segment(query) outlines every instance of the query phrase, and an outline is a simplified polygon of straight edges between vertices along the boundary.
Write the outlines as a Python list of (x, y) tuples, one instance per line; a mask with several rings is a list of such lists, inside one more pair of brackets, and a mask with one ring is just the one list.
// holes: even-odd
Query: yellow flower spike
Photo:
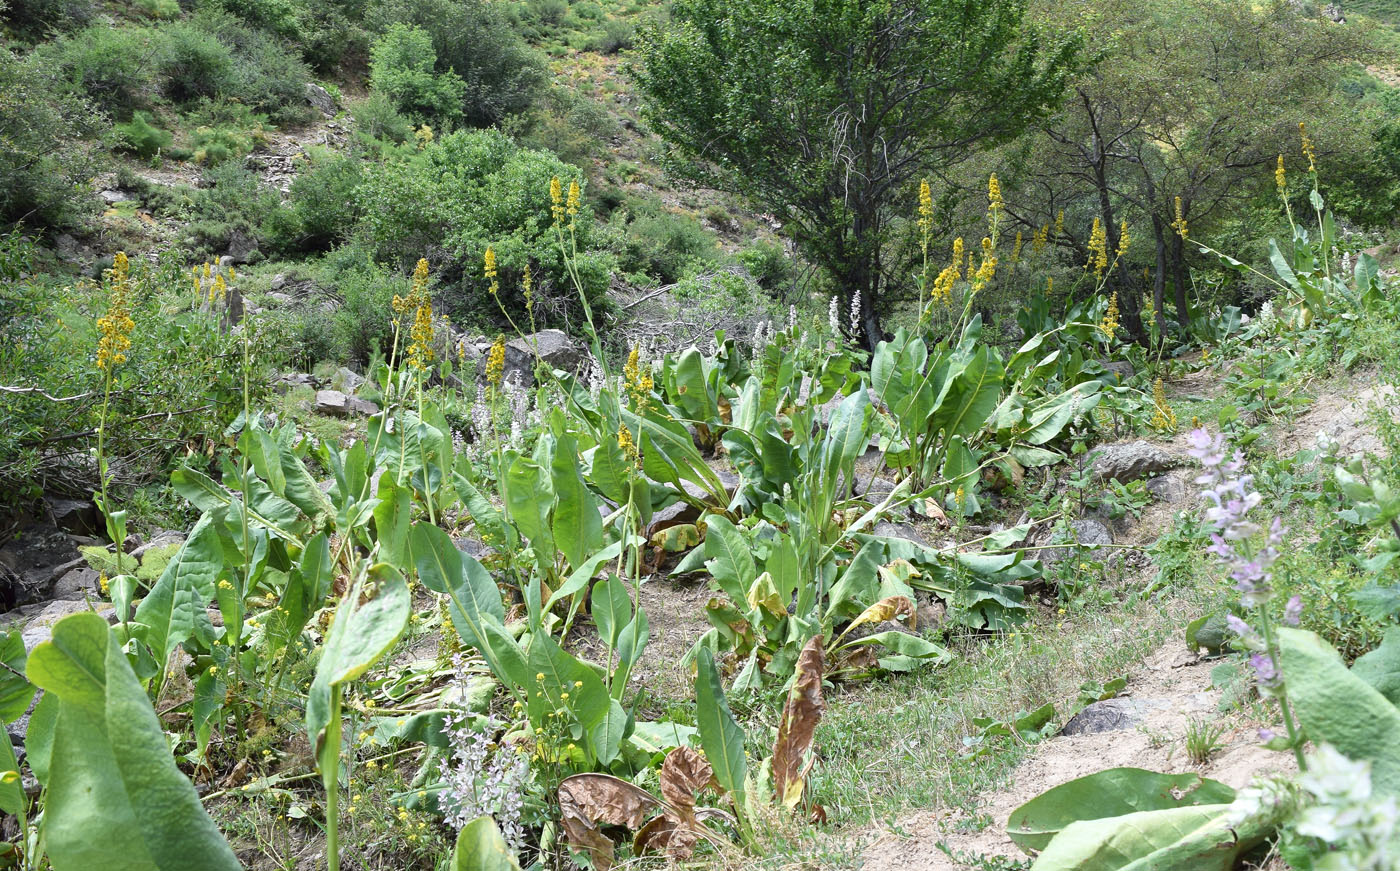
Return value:
[(1118, 295), (1116, 291), (1111, 295), (1108, 307), (1100, 324), (1100, 329), (1104, 334), (1106, 338), (1112, 339), (1119, 325), (1119, 316)]
[(960, 264), (961, 264), (964, 251), (964, 243), (963, 238), (959, 237), (954, 240), (953, 247), (952, 264), (955, 271), (954, 278), (961, 277)]
[(990, 219), (995, 222), (1004, 208), (1004, 204), (998, 179), (994, 173), (989, 176), (988, 188), (989, 208), (988, 214)]
[(572, 180), (569, 187), (566, 208), (567, 215), (572, 219), (577, 215), (579, 209), (581, 197), (581, 191), (577, 180)]
[(1063, 210), (1060, 210), (1056, 216), (1054, 227), (1054, 233), (1057, 238), (1063, 237), (1064, 231), (1065, 214)]
[(1015, 237), (1011, 261), (1014, 264), (1018, 262), (1023, 245), (1023, 232), (1018, 230)]
[(926, 247), (928, 237), (931, 233), (933, 218), (933, 209), (930, 184), (925, 178), (920, 182), (918, 216), (917, 224), (924, 239), (924, 244)]
[(1304, 122), (1299, 122), (1299, 130), (1301, 141), (1302, 152), (1308, 162), (1310, 173), (1316, 173), (1316, 168), (1315, 162), (1316, 156), (1316, 151), (1308, 133)]
[(1120, 221), (1120, 237), (1118, 246), (1115, 252), (1115, 258), (1120, 259), (1124, 256), (1128, 248), (1130, 241), (1130, 237), (1126, 220)]
[(127, 360), (125, 352), (131, 348), (130, 336), (135, 326), (130, 314), (129, 261), (124, 252), (118, 251), (115, 255), (109, 279), (110, 283), (107, 313), (97, 323), (99, 338), (96, 363), (99, 369), (107, 373)]
[(1287, 198), (1287, 183), (1284, 159), (1283, 155), (1279, 154), (1277, 160), (1277, 165), (1275, 171), (1275, 181), (1281, 197)]
[(99, 589), (104, 596), (109, 595), (110, 583), (107, 575), (105, 571), (100, 573), (98, 581)]
[(556, 176), (551, 179), (550, 186), (550, 195), (552, 206), (553, 221), (556, 225), (561, 224), (564, 216), (563, 194), (561, 180)]
[(505, 350), (505, 339), (503, 333), (494, 340), (488, 353), (486, 371), (487, 382), (489, 386), (496, 387), (500, 385), (503, 374)]
[(522, 279), (522, 287), (527, 309), (532, 311), (533, 307), (533, 276), (528, 262), (524, 268)]
[(1038, 254), (1047, 246), (1050, 229), (1048, 222), (1035, 232), (1032, 237), (1032, 252)]
[[(1188, 227), (1183, 212), (1182, 198), (1178, 196), (1174, 198), (1175, 219), (1171, 225), (1172, 229), (1178, 234), (1183, 241), (1187, 240), (1188, 234)], [(1280, 154), (1280, 166), (1279, 173), (1282, 173), (1282, 157)]]
[(1108, 264), (1108, 258), (1105, 228), (1101, 219), (1095, 216), (1088, 245), (1089, 258), (1085, 268), (1093, 270), (1097, 278), (1101, 278)]
[(634, 465), (639, 461), (639, 451), (634, 441), (631, 433), (625, 424), (620, 424), (617, 436), (619, 446), (623, 452)]

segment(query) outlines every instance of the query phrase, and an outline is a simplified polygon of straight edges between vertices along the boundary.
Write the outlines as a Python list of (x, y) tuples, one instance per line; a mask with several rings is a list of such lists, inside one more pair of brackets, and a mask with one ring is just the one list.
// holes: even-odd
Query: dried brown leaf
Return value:
[(814, 741), (815, 731), (824, 711), (822, 684), (824, 667), (823, 638), (819, 635), (809, 640), (800, 653), (796, 664), (794, 683), (785, 704), (772, 759), (773, 785), (778, 798), (786, 807), (794, 807), (801, 801), (805, 786), (805, 763)]
[(674, 818), (674, 824), (668, 831), (659, 826), (654, 836), (659, 847), (663, 840), (669, 855), (679, 859), (689, 859), (699, 836), (695, 805), (697, 792), (708, 787), (719, 788), (712, 766), (698, 751), (688, 747), (677, 747), (669, 753), (663, 763), (660, 774), (660, 787), (663, 796), (671, 807), (666, 816)]
[(881, 600), (868, 607), (843, 630), (841, 637), (845, 637), (856, 627), (867, 624), (876, 624), (891, 620), (896, 620), (902, 617), (906, 619), (913, 617), (916, 612), (915, 602), (904, 596), (892, 596)]
[(641, 827), (644, 819), (654, 810), (663, 807), (662, 803), (645, 791), (628, 782), (606, 774), (588, 773), (567, 777), (559, 784), (558, 795), (563, 828), (571, 846), (588, 852), (596, 871), (606, 871), (611, 867), (614, 856), (614, 843), (599, 830), (599, 824), (622, 825), (634, 830)]

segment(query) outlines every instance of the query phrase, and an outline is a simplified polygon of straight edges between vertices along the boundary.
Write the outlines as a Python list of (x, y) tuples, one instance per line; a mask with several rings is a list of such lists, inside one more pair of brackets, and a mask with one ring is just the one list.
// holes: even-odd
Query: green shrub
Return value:
[[(553, 308), (555, 315), (578, 312), (575, 294), (555, 241), (548, 191), (551, 177), (578, 178), (578, 171), (551, 154), (522, 148), (497, 131), (458, 131), (444, 136), (420, 151), (406, 152), (367, 173), (356, 194), (362, 216), (359, 230), (377, 260), (394, 262), (407, 271), (419, 257), (429, 256), (440, 278), (441, 298), (448, 313), (475, 321), (497, 311), (481, 269), (487, 245), (495, 247), (500, 271), (500, 301), (517, 316), (524, 314), (519, 285), (526, 263), (532, 264), (542, 308)], [(611, 258), (595, 246), (592, 216), (583, 210), (578, 221), (579, 270), (589, 297), (600, 300), (607, 286)]]
[(252, 150), (253, 138), (243, 131), (234, 128), (201, 126), (192, 131), (190, 146), (193, 159), (196, 163), (214, 166), (243, 157)]
[(610, 19), (603, 25), (603, 32), (601, 36), (596, 37), (592, 45), (593, 50), (603, 54), (611, 54), (624, 50), (632, 48), (635, 42), (636, 32), (635, 26), (627, 20), (621, 19)]
[(791, 280), (794, 272), (792, 262), (780, 244), (769, 242), (758, 242), (739, 252), (737, 259), (761, 287), (770, 292)]
[(530, 14), (541, 23), (550, 26), (557, 26), (562, 23), (569, 11), (567, 0), (530, 0), (528, 7)]
[(86, 26), (91, 22), (96, 10), (96, 3), (91, 0), (9, 0), (5, 7), (0, 9), (0, 18), (14, 34), (22, 38), (36, 40), (54, 31), (69, 32)]
[(260, 184), (257, 176), (237, 162), (226, 162), (204, 169), (200, 190), (195, 193), (186, 243), (193, 253), (202, 256), (222, 254), (227, 248), (233, 233), (239, 232), (261, 240), (260, 228), (267, 224), (271, 215), (281, 207), (279, 194)]
[(376, 353), (388, 354), (391, 338), (392, 300), (395, 294), (408, 295), (409, 283), (406, 277), (373, 262), (362, 248), (347, 247), (327, 256), (321, 273), (333, 283), (343, 300), (334, 317), (335, 331), (343, 343), (344, 352), (350, 361), (363, 365)]
[(453, 72), (435, 73), (436, 55), (430, 34), (419, 27), (394, 23), (374, 45), (371, 52), (371, 87), (389, 98), (397, 110), (417, 120), (431, 121), (438, 124), (449, 123), (461, 115), (467, 85)]
[(202, 98), (212, 98), (232, 91), (235, 83), (235, 61), (231, 49), (213, 34), (201, 28), (197, 22), (181, 21), (169, 24), (161, 30), (164, 42), (158, 62), (166, 96), (177, 102), (187, 102)]
[(344, 154), (331, 153), (314, 156), (311, 166), (297, 175), (291, 186), (288, 211), (295, 215), (297, 238), (274, 240), (289, 246), (288, 250), (305, 251), (327, 250), (344, 240), (360, 218), (355, 195), (364, 175), (365, 163), (360, 157)]
[(65, 228), (81, 225), (97, 208), (89, 180), (97, 174), (104, 156), (96, 140), (105, 125), (101, 115), (90, 102), (67, 91), (54, 69), (35, 56), (22, 60), (6, 48), (0, 46), (0, 223), (23, 221), (31, 226)]
[(194, 26), (216, 38), (231, 50), (234, 60), (233, 74), (221, 96), (240, 101), (252, 109), (262, 112), (276, 123), (293, 123), (305, 120), (311, 111), (305, 99), (306, 84), (311, 80), (311, 72), (293, 47), (273, 34), (258, 30), (217, 9), (207, 9), (200, 12), (192, 20)]
[(160, 152), (170, 149), (173, 142), (173, 135), (151, 123), (145, 112), (138, 111), (133, 114), (131, 121), (115, 125), (114, 129), (120, 140), (120, 148), (144, 158), (149, 158)]
[(714, 236), (707, 231), (693, 217), (671, 214), (657, 206), (648, 204), (626, 224), (626, 236), (618, 253), (621, 267), (627, 272), (646, 274), (664, 283), (673, 283), (679, 280), (691, 266), (716, 260), (717, 252)]
[(380, 93), (371, 93), (368, 97), (353, 108), (352, 113), (355, 120), (356, 135), (367, 145), (376, 145), (384, 143), (399, 144), (408, 140), (413, 133), (412, 123), (399, 112), (387, 95)]
[(181, 9), (177, 0), (134, 0), (134, 5), (148, 16), (159, 19), (168, 19), (180, 15)]
[(367, 13), (366, 25), (377, 31), (386, 31), (397, 22), (425, 30), (431, 37), (437, 73), (455, 73), (465, 84), (459, 117), (470, 126), (487, 127), (528, 110), (548, 80), (542, 61), (525, 43), (510, 19), (508, 4), (481, 0), (378, 0)]
[(149, 61), (158, 47), (153, 41), (154, 31), (143, 28), (95, 25), (70, 35), (65, 35), (38, 48), (36, 52), (40, 57), (51, 62), (76, 92), (87, 96), (104, 109), (124, 118), (136, 107), (144, 104), (154, 92), (154, 65)]

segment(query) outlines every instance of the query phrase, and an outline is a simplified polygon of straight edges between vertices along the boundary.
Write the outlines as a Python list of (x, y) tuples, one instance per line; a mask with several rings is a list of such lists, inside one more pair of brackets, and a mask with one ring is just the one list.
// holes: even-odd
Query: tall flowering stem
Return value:
[(97, 455), (102, 510), (116, 549), (117, 569), (121, 571), (123, 544), (122, 525), (114, 520), (108, 490), (108, 464), (105, 452), (105, 433), (115, 369), (126, 361), (126, 351), (131, 348), (130, 336), (134, 328), (130, 307), (129, 260), (123, 251), (115, 254), (109, 281), (109, 296), (107, 313), (97, 321), (99, 336), (96, 364), (104, 378), (104, 398), (99, 417)]
[[(1258, 630), (1231, 614), (1226, 621), (1245, 648), (1251, 651), (1250, 662), (1255, 671), (1260, 695), (1278, 699), (1291, 747), (1301, 770), (1306, 770), (1301, 740), (1289, 705), (1279, 664), (1281, 658), (1268, 605), (1272, 597), (1272, 569), (1287, 531), (1276, 516), (1265, 534), (1263, 547), (1256, 547), (1262, 527), (1248, 516), (1263, 500), (1254, 486), (1254, 475), (1246, 474), (1243, 453), (1237, 450), (1227, 458), (1223, 435), (1210, 436), (1204, 429), (1195, 429), (1190, 435), (1189, 454), (1201, 463), (1203, 473), (1195, 481), (1205, 487), (1201, 495), (1206, 504), (1205, 518), (1215, 529), (1208, 552), (1226, 569), (1245, 608), (1253, 610)], [(1301, 602), (1295, 597), (1286, 604), (1284, 620), (1296, 624), (1301, 614)]]
[(428, 290), (428, 262), (420, 257), (413, 274), (410, 302), (414, 312), (414, 321), (410, 333), (411, 342), (406, 355), (409, 365), (414, 373), (417, 398), (417, 415), (419, 430), (420, 464), (423, 477), (424, 494), (427, 505), (430, 523), (436, 525), (434, 505), (435, 499), (431, 483), (425, 447), (422, 437), (424, 379), (435, 355), (433, 346), (435, 333), (431, 297)]

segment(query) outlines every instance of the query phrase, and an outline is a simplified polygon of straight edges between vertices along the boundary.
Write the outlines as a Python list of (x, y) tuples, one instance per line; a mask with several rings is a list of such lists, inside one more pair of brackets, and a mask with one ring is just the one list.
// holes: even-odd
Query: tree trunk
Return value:
[(1185, 246), (1183, 240), (1178, 236), (1173, 236), (1171, 250), (1171, 269), (1174, 283), (1175, 299), (1178, 323), (1183, 329), (1188, 327), (1190, 322), (1185, 260)]
[(1155, 266), (1152, 291), (1153, 297), (1154, 318), (1160, 335), (1164, 341), (1167, 334), (1167, 323), (1164, 315), (1167, 262), (1167, 242), (1166, 229), (1160, 217), (1153, 215), (1153, 228), (1155, 244)]

